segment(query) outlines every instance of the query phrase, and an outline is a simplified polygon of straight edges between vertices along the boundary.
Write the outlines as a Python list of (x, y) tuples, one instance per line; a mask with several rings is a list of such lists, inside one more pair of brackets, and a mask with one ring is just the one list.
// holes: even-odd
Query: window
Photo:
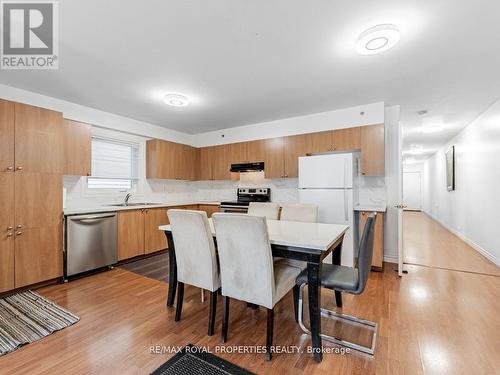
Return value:
[(111, 139), (92, 137), (92, 176), (87, 178), (87, 184), (89, 189), (131, 189), (133, 183), (138, 177), (138, 172), (139, 144), (123, 142)]

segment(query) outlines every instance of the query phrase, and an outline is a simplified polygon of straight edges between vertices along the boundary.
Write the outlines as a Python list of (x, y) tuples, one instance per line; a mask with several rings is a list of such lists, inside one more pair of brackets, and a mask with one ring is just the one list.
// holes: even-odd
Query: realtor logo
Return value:
[(1, 1), (1, 8), (1, 65), (1, 69), (58, 69), (58, 3), (54, 1), (35, 1)]

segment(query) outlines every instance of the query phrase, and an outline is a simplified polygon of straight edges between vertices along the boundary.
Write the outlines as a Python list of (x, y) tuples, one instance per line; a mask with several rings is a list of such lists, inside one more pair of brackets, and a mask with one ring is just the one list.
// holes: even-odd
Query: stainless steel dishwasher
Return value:
[(66, 216), (65, 235), (65, 278), (84, 272), (111, 265), (117, 263), (117, 217), (116, 212), (101, 213), (78, 215), (70, 215)]

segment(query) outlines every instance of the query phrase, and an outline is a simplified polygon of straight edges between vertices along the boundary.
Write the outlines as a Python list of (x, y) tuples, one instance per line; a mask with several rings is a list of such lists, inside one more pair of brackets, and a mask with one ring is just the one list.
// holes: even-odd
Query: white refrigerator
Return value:
[[(359, 153), (355, 152), (342, 153), (320, 154), (311, 156), (299, 157), (299, 199), (301, 203), (309, 203), (319, 205), (319, 223), (347, 224), (350, 228), (346, 233), (343, 242), (341, 264), (347, 266), (353, 267), (355, 263), (357, 235), (354, 220), (354, 206), (358, 204), (359, 198)], [(331, 263), (331, 254), (324, 260)]]

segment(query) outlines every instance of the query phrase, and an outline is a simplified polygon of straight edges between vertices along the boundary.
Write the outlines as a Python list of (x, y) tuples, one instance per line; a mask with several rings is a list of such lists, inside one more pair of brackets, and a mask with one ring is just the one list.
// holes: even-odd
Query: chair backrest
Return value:
[(275, 203), (251, 202), (249, 206), (247, 214), (253, 216), (260, 216), (264, 217), (268, 219), (278, 220), (279, 216), (279, 211), (280, 207), (279, 204)]
[(354, 294), (359, 294), (363, 292), (365, 288), (371, 268), (373, 255), (375, 224), (376, 217), (373, 213), (367, 218), (360, 243), (358, 257), (358, 287)]
[(303, 222), (310, 222), (314, 223), (318, 221), (318, 206), (313, 204), (283, 204), (282, 206), (280, 220), (292, 221)]
[(175, 249), (178, 280), (181, 282), (211, 291), (217, 290), (220, 286), (220, 280), (217, 262), (217, 257), (213, 238), (207, 217), (206, 212), (189, 210), (171, 209), (166, 212), (170, 222)]
[(275, 290), (274, 270), (272, 254), (265, 217), (261, 217), (242, 214), (214, 213), (212, 217), (216, 233), (220, 268), (222, 295), (269, 308), (273, 308), (273, 297)]

